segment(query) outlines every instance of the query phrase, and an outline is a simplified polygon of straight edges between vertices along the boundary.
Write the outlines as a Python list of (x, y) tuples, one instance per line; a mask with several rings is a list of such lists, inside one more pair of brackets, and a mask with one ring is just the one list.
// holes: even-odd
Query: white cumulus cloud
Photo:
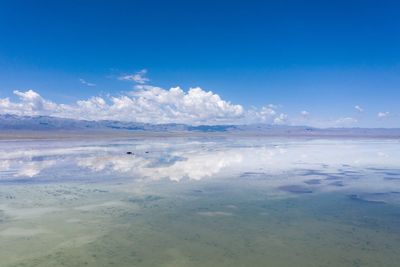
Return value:
[(50, 115), (54, 114), (54, 112), (58, 110), (58, 105), (50, 101), (43, 99), (39, 94), (32, 90), (30, 90), (23, 92), (16, 90), (15, 89), (14, 94), (19, 97), (19, 102), (13, 102), (8, 98), (0, 99), (0, 114), (5, 114), (28, 115)]
[(288, 118), (286, 114), (276, 112), (273, 108), (268, 106), (257, 109), (246, 109), (242, 106), (222, 99), (219, 95), (210, 91), (206, 91), (198, 87), (185, 91), (179, 87), (175, 87), (168, 90), (158, 87), (146, 85), (137, 85), (136, 90), (117, 96), (102, 97), (96, 96), (70, 104), (60, 104), (45, 99), (35, 91), (31, 90), (25, 91), (13, 91), (19, 100), (14, 102), (7, 98), (0, 99), (0, 114), (11, 114), (32, 116), (37, 115), (44, 115), (67, 118), (93, 120), (113, 120), (149, 123), (182, 123), (195, 125), (202, 124), (234, 124), (261, 123), (282, 124), (286, 122)]
[(274, 118), (273, 122), (275, 123), (273, 124), (285, 124), (287, 122), (288, 116), (285, 114), (282, 113), (280, 114)]

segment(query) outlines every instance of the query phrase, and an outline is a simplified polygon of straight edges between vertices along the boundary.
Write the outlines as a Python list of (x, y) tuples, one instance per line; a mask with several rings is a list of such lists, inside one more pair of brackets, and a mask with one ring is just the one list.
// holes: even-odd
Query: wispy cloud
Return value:
[(79, 80), (81, 84), (91, 87), (97, 86), (96, 85), (96, 84), (88, 82), (85, 80), (81, 78)]
[(310, 114), (308, 111), (304, 110), (300, 112), (301, 116), (304, 117), (308, 117)]
[(139, 84), (144, 84), (150, 81), (145, 75), (147, 74), (147, 70), (145, 69), (143, 69), (133, 74), (129, 74), (120, 76), (119, 75), (118, 80), (127, 81), (132, 81)]
[(344, 118), (340, 118), (335, 121), (335, 126), (340, 127), (345, 127), (354, 126), (358, 121), (357, 119), (350, 117), (342, 117)]
[(390, 114), (390, 112), (386, 112), (388, 111), (384, 112), (380, 112), (376, 115), (380, 118), (384, 118), (389, 116)]
[(354, 108), (359, 112), (363, 112), (365, 110), (363, 108), (358, 105), (357, 104)]

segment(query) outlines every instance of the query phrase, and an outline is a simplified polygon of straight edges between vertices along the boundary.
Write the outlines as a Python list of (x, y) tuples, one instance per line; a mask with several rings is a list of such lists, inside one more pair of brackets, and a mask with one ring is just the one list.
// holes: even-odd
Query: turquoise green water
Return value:
[(86, 143), (72, 142), (9, 142), (1, 144), (0, 165), (0, 266), (398, 266), (400, 259), (400, 145), (397, 141), (283, 140), (253, 140), (174, 139), (170, 140), (129, 140)]

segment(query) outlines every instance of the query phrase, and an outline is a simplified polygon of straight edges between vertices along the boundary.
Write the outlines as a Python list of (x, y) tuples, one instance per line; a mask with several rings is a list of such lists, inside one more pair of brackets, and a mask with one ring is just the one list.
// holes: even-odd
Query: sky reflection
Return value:
[[(400, 142), (387, 140), (370, 141), (317, 140), (305, 141), (237, 140), (233, 141), (222, 140), (192, 140), (184, 142), (177, 140), (154, 141), (142, 140), (85, 144), (70, 142), (50, 142), (46, 146), (33, 142), (21, 146), (18, 142), (8, 144), (0, 148), (0, 182), (16, 182), (30, 179), (33, 183), (61, 179), (67, 182), (74, 172), (83, 177), (90, 177), (94, 182), (99, 176), (109, 180), (115, 177), (123, 177), (130, 180), (145, 181), (168, 180), (176, 182), (183, 181), (211, 179), (225, 179), (247, 181), (261, 181), (266, 186), (277, 188), (292, 193), (304, 193), (325, 190), (340, 190), (353, 187), (368, 189), (400, 189)], [(129, 150), (133, 154), (126, 154)], [(75, 174), (74, 179), (79, 181)]]

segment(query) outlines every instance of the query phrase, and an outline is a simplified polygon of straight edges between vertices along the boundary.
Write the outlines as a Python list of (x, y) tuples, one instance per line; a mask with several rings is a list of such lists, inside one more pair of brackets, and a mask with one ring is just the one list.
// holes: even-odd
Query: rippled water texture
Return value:
[(187, 138), (143, 139), (83, 142), (71, 141), (4, 141), (0, 143), (0, 266), (305, 266), (399, 266), (400, 258), (400, 142), (396, 140), (330, 140)]

